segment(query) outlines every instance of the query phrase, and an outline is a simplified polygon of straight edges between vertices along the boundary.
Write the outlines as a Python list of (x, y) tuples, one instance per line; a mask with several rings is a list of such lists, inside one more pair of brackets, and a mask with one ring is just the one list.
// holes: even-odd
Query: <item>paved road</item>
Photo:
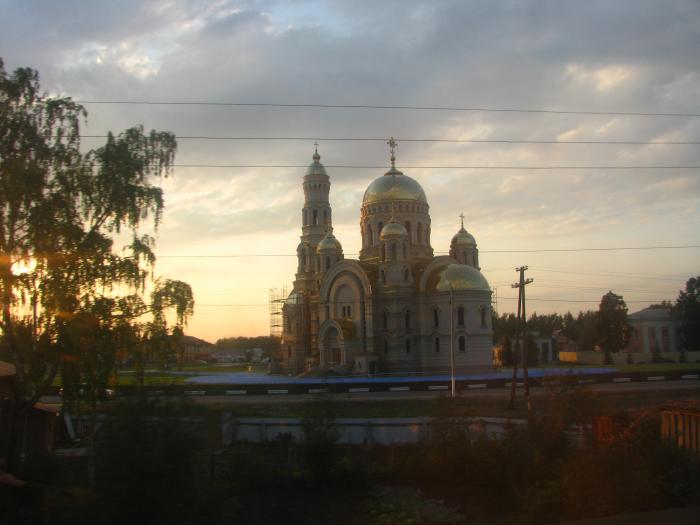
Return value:
[[(630, 393), (659, 394), (655, 397), (660, 402), (667, 398), (669, 394), (683, 393), (684, 397), (688, 397), (700, 399), (700, 380), (681, 380), (661, 382), (642, 382), (595, 384), (590, 386), (595, 393), (602, 393), (625, 394)], [(307, 394), (288, 394), (272, 395), (268, 394), (254, 395), (249, 395), (243, 396), (216, 396), (194, 397), (195, 401), (207, 404), (266, 404), (307, 402), (314, 397)], [(335, 394), (333, 399), (353, 401), (384, 401), (425, 400), (447, 395), (446, 391), (400, 391), (398, 392), (364, 392)], [(460, 392), (460, 396), (464, 398), (485, 399), (507, 399), (510, 394), (510, 388), (484, 388), (482, 389), (471, 389)], [(533, 398), (541, 398), (547, 394), (544, 388), (531, 388), (531, 394)], [(522, 399), (523, 393), (522, 387), (518, 387), (517, 396)]]

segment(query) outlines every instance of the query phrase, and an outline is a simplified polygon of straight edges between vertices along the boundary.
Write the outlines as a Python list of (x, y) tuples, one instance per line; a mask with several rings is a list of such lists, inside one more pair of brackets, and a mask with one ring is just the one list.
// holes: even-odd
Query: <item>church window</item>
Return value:
[(404, 269), (404, 281), (408, 282), (409, 278), (409, 271), (406, 267), (406, 269)]
[(460, 336), (458, 342), (459, 352), (464, 353), (466, 352), (466, 339), (464, 336)]
[(326, 319), (330, 318), (330, 307), (329, 305), (325, 305), (325, 315)]
[(373, 245), (373, 234), (371, 226), (368, 225), (367, 231), (368, 245), (371, 246)]
[(386, 282), (386, 275), (384, 270), (381, 270), (381, 280), (382, 282)]
[(406, 339), (405, 347), (406, 349), (406, 354), (410, 354), (411, 350), (411, 343), (410, 339)]
[(385, 339), (383, 345), (384, 349), (384, 353), (385, 355), (388, 354), (388, 341), (386, 340)]
[(291, 358), (292, 354), (292, 349), (291, 345), (289, 345), (287, 350), (287, 354), (288, 358)]
[(480, 309), (480, 317), (481, 327), (486, 327), (486, 319), (487, 309), (486, 307), (482, 305)]
[(391, 246), (391, 260), (394, 261), (397, 259), (397, 248), (395, 243), (392, 243)]
[(407, 330), (410, 329), (410, 325), (411, 315), (410, 310), (407, 310), (405, 314), (405, 327)]
[(379, 222), (377, 228), (378, 236), (380, 236), (383, 228), (383, 222)]
[(318, 212), (315, 208), (313, 211), (313, 225), (318, 225)]
[(403, 259), (406, 260), (407, 258), (407, 249), (405, 244), (403, 244), (402, 247), (402, 251)]
[(381, 257), (382, 261), (386, 261), (386, 248), (384, 244), (382, 244), (381, 247)]
[(384, 330), (387, 330), (388, 328), (388, 313), (385, 309), (382, 313), (382, 325)]
[(440, 340), (439, 338), (435, 338), (435, 353), (440, 353)]
[(433, 311), (433, 315), (434, 327), (437, 328), (439, 327), (439, 310), (435, 309)]
[(464, 308), (463, 306), (459, 306), (457, 312), (458, 322), (458, 326), (464, 326), (465, 322), (465, 313)]
[(423, 228), (422, 223), (418, 223), (417, 228), (417, 244), (423, 244)]
[(326, 270), (327, 272), (330, 268), (331, 264), (331, 258), (328, 256), (327, 255), (325, 259), (326, 265)]
[(327, 225), (328, 223), (328, 211), (324, 209), (323, 212), (323, 223)]
[(406, 221), (405, 224), (406, 231), (408, 232), (408, 236), (409, 242), (412, 242), (411, 221)]

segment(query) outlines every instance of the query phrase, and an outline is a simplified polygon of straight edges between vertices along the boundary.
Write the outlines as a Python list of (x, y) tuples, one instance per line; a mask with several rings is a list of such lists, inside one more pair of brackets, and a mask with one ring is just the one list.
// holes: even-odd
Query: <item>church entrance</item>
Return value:
[(343, 364), (343, 355), (338, 331), (335, 327), (331, 326), (326, 331), (323, 338), (323, 365), (327, 367), (335, 365)]

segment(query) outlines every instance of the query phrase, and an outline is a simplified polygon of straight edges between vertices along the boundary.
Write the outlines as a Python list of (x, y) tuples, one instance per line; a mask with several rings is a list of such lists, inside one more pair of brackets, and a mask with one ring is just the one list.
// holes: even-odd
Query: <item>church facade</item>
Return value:
[(305, 201), (302, 211), (302, 233), (297, 250), (297, 269), (293, 288), (283, 307), (283, 329), (281, 349), (282, 372), (294, 374), (317, 369), (365, 375), (382, 372), (446, 371), (450, 369), (453, 354), (456, 369), (492, 367), (491, 289), (480, 271), (477, 245), (474, 237), (462, 226), (452, 238), (449, 255), (435, 257), (431, 243), (431, 222), (427, 198), (419, 183), (395, 168), (395, 141), (389, 141), (391, 148), (391, 169), (371, 183), (365, 192), (360, 213), (360, 231), (362, 246), (358, 259), (345, 259), (340, 241), (333, 234), (332, 211), (329, 201), (331, 183), (317, 150), (303, 180)]

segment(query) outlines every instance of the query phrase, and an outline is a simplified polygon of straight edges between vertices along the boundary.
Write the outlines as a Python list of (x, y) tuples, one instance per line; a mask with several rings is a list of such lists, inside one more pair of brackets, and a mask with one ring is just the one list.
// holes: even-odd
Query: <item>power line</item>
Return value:
[[(405, 169), (466, 169), (499, 170), (652, 170), (660, 170), (665, 169), (669, 170), (686, 169), (696, 170), (700, 169), (700, 165), (588, 165), (563, 165), (541, 166), (518, 166), (468, 165), (408, 165), (400, 168)], [(264, 165), (258, 164), (173, 164), (170, 166), (181, 168), (212, 168), (235, 169), (266, 168), (278, 169), (283, 168), (304, 169), (308, 168), (308, 164), (268, 164)], [(342, 169), (387, 169), (387, 165), (334, 165), (324, 164), (325, 168)]]
[[(396, 138), (396, 142), (431, 143), (472, 143), (479, 144), (483, 143), (508, 144), (534, 144), (591, 145), (700, 145), (700, 141), (648, 141), (606, 140), (578, 140), (574, 141), (564, 140), (491, 139), (455, 139), (433, 138), (420, 138), (408, 139)], [(284, 137), (238, 136), (210, 136), (182, 135), (174, 134), (178, 140), (248, 141), (301, 141), (308, 142), (315, 141), (338, 142), (386, 142), (386, 138), (338, 137), (298, 137), (294, 136)], [(81, 135), (81, 138), (107, 138), (109, 135)]]
[[(480, 250), (480, 253), (537, 253), (560, 252), (602, 252), (613, 251), (636, 250), (686, 249), (691, 249), (700, 248), (700, 245), (676, 245), (672, 246), (638, 246), (597, 248), (593, 247), (588, 248), (550, 249), (510, 250)], [(171, 254), (157, 255), (161, 258), (246, 258), (269, 257), (297, 257), (297, 254), (261, 254)], [(580, 273), (578, 272), (573, 272), (561, 271), (561, 273)], [(359, 254), (344, 254), (351, 256), (356, 256)], [(538, 270), (541, 271), (557, 271), (553, 270)]]
[(670, 112), (603, 111), (573, 110), (562, 110), (531, 108), (462, 107), (456, 106), (433, 106), (399, 105), (340, 104), (281, 103), (248, 102), (181, 101), (168, 101), (108, 100), (75, 100), (79, 104), (112, 105), (140, 105), (200, 106), (221, 107), (250, 107), (283, 108), (343, 109), (402, 110), (439, 111), (478, 112), (542, 114), (621, 116), (666, 117), (700, 117), (700, 113)]

